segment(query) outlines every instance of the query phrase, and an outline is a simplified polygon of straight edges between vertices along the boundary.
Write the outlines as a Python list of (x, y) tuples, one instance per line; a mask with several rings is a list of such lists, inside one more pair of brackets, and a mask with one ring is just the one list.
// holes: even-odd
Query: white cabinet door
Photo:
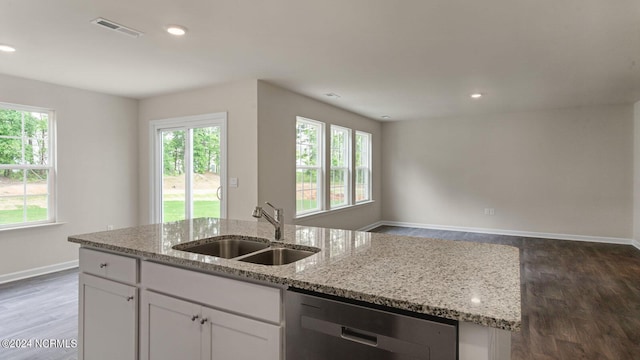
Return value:
[(146, 360), (197, 360), (202, 358), (202, 326), (201, 306), (196, 304), (144, 290), (142, 297), (141, 332), (141, 359)]
[(203, 307), (202, 314), (203, 318), (207, 320), (205, 324), (206, 328), (203, 335), (210, 338), (204, 340), (203, 353), (203, 359), (220, 360), (253, 360), (257, 359), (266, 360), (280, 360), (281, 326), (274, 325)]
[(80, 294), (79, 331), (79, 359), (95, 360), (106, 359), (112, 359), (133, 360), (137, 358), (137, 331), (138, 305), (137, 288), (81, 273), (79, 279)]

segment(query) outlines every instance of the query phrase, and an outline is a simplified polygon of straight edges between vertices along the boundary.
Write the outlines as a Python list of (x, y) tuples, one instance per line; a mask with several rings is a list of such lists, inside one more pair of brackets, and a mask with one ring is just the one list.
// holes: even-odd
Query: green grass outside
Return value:
[[(193, 206), (193, 218), (204, 217), (220, 217), (220, 200), (213, 200), (203, 201), (195, 200)], [(171, 200), (169, 201), (164, 201), (163, 214), (164, 222), (183, 220), (185, 219), (185, 201)]]
[[(21, 207), (20, 209), (6, 210), (0, 210), (0, 225), (20, 223), (24, 222), (23, 221), (23, 210)], [(27, 207), (27, 221), (32, 222), (46, 220), (48, 216), (46, 208), (39, 207), (39, 206), (32, 205)]]
[(306, 199), (304, 200), (299, 199), (297, 200), (296, 201), (296, 209), (299, 211), (304, 211), (310, 209), (315, 209), (317, 206), (317, 200)]

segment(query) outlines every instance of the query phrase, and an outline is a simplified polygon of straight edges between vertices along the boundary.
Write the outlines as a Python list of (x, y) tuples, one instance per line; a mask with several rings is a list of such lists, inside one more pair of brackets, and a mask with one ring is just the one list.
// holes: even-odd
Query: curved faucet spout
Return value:
[(262, 207), (256, 206), (252, 214), (253, 217), (258, 218), (264, 217), (265, 219), (275, 227), (275, 240), (282, 240), (283, 214), (283, 208), (277, 208), (270, 203), (266, 202), (267, 205), (273, 208), (274, 212), (273, 216), (264, 211)]

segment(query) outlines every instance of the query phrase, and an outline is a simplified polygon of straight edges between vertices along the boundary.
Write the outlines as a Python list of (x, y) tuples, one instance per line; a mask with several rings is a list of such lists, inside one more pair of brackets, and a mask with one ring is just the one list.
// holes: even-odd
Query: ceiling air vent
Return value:
[(91, 23), (95, 24), (102, 27), (136, 38), (141, 36), (143, 33), (116, 23), (110, 20), (102, 18), (98, 18), (91, 21)]

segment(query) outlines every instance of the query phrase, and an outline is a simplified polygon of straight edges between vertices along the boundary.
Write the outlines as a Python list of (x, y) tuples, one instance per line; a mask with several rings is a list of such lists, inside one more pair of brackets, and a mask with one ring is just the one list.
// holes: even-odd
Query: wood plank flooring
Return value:
[[(36, 339), (77, 340), (78, 286), (78, 269), (73, 269), (0, 285), (0, 341), (4, 339)], [(31, 348), (9, 349), (0, 347), (0, 359), (23, 360), (39, 359), (48, 360), (77, 360), (77, 348)]]
[(383, 226), (372, 231), (404, 235), (511, 245), (520, 248), (522, 295), (522, 331), (512, 335), (512, 360), (549, 359), (640, 360), (640, 250), (631, 246), (483, 234)]
[[(522, 302), (523, 325), (521, 332), (512, 334), (512, 360), (549, 359), (640, 360), (640, 251), (630, 246), (530, 238), (396, 227), (381, 227), (372, 231), (414, 236), (512, 245), (520, 248), (521, 262)], [(77, 339), (77, 270), (70, 270), (31, 279), (0, 285), (0, 339), (23, 338)], [(37, 359), (68, 360), (77, 359), (76, 349), (31, 349), (9, 350), (0, 348), (0, 359)]]

